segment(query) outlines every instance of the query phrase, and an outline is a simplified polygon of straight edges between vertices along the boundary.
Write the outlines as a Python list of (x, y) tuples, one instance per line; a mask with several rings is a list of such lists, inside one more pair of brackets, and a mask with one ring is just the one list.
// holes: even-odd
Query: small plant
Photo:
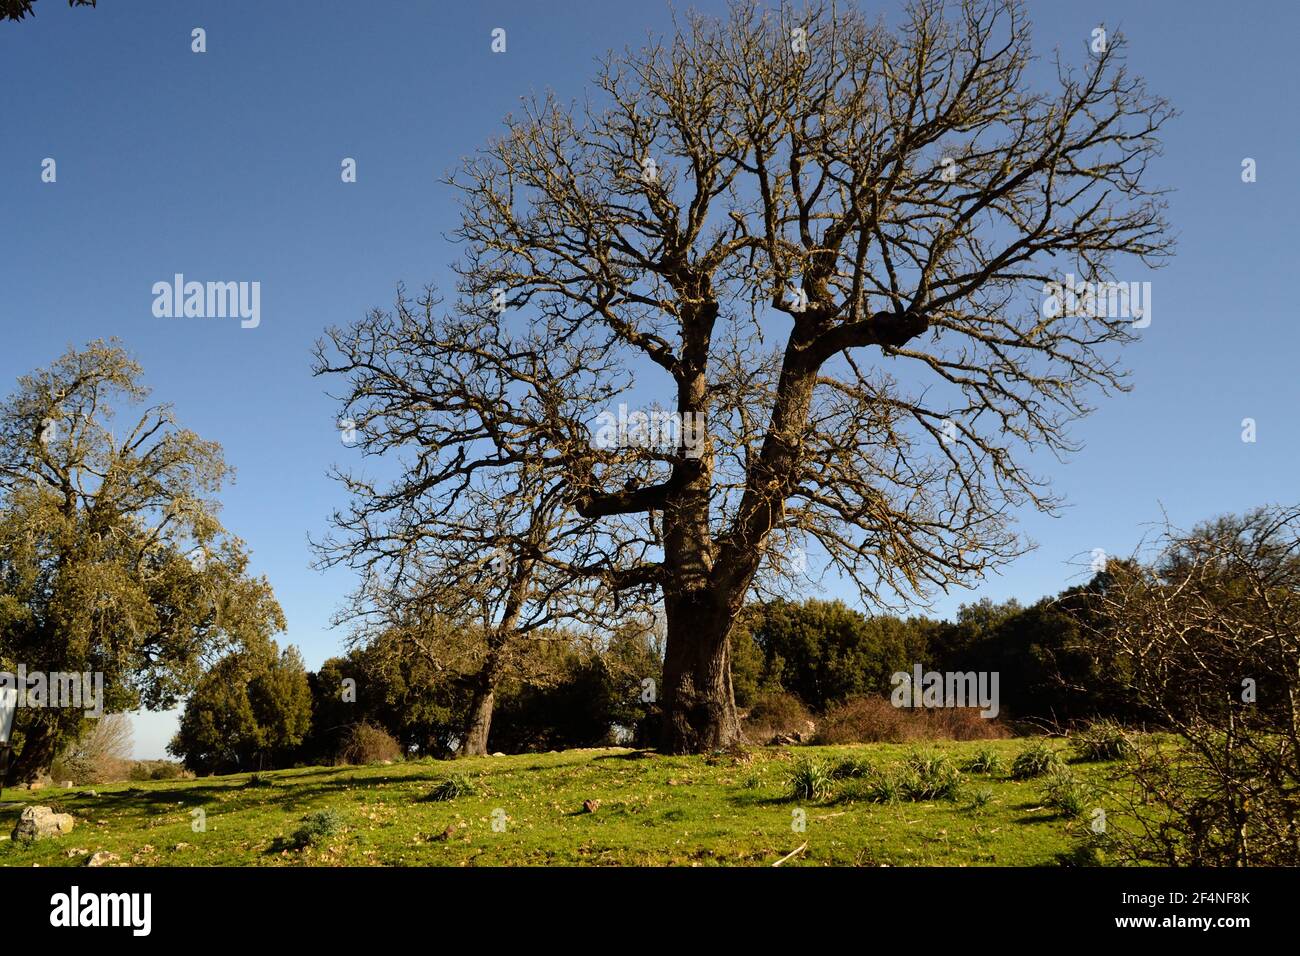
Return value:
[(991, 805), (993, 798), (993, 791), (986, 788), (974, 791), (971, 795), (971, 802), (967, 809), (974, 813), (983, 813)]
[(1134, 747), (1133, 740), (1121, 725), (1111, 720), (1098, 720), (1072, 735), (1071, 740), (1075, 754), (1079, 760), (1089, 762), (1127, 759), (1133, 753)]
[(992, 775), (1002, 773), (1004, 769), (1003, 761), (998, 753), (990, 748), (981, 748), (968, 760), (962, 766), (963, 772)]
[(904, 798), (914, 801), (941, 800), (953, 800), (957, 798), (961, 783), (961, 773), (946, 755), (939, 753), (913, 753), (908, 756), (903, 782)]
[(299, 848), (316, 845), (341, 831), (343, 827), (343, 820), (339, 812), (331, 808), (314, 812), (303, 818), (302, 825), (293, 833), (292, 843)]
[(250, 788), (273, 787), (274, 783), (270, 777), (264, 774), (255, 772), (250, 775), (244, 786)]
[(1030, 745), (1015, 758), (1011, 768), (1011, 778), (1018, 781), (1031, 779), (1043, 776), (1060, 764), (1060, 757), (1052, 747), (1044, 741), (1039, 741)]
[(742, 782), (742, 788), (749, 790), (753, 790), (758, 789), (763, 785), (762, 775), (755, 771), (751, 771)]
[(857, 788), (861, 795), (871, 802), (891, 804), (905, 799), (905, 790), (902, 780), (902, 775), (896, 770), (891, 769), (873, 774), (866, 782), (864, 787)]
[(1057, 809), (1066, 817), (1076, 818), (1084, 815), (1088, 802), (1088, 792), (1082, 781), (1067, 767), (1058, 764), (1049, 771), (1044, 780), (1044, 805)]
[(800, 761), (790, 770), (788, 780), (790, 800), (820, 800), (830, 793), (833, 783), (832, 774), (825, 764), (814, 759)]
[(447, 802), (461, 797), (473, 795), (477, 792), (473, 782), (463, 775), (456, 774), (437, 784), (428, 795), (427, 799), (436, 802)]
[(839, 761), (831, 768), (830, 773), (832, 779), (839, 780), (868, 777), (873, 773), (873, 766), (867, 759), (859, 757), (849, 757)]

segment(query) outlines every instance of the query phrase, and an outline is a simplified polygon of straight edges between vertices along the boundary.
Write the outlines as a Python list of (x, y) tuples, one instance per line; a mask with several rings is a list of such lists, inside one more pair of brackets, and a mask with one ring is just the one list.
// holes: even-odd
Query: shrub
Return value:
[(808, 710), (796, 696), (780, 689), (770, 689), (760, 692), (753, 706), (744, 719), (743, 728), (747, 737), (754, 741), (764, 743), (777, 735), (807, 734), (812, 726), (812, 720)]
[(333, 808), (314, 812), (303, 818), (302, 825), (293, 833), (292, 842), (298, 848), (316, 845), (341, 831), (343, 827), (343, 817)]
[(990, 748), (985, 747), (980, 749), (962, 765), (962, 770), (969, 773), (986, 774), (998, 774), (1003, 772), (1003, 763), (999, 754)]
[(153, 760), (151, 761), (137, 761), (133, 762), (128, 773), (128, 779), (132, 781), (167, 780), (186, 778), (193, 778), (194, 774), (186, 770), (181, 763), (167, 760)]
[(969, 707), (941, 707), (919, 711), (924, 719), (923, 738), (931, 740), (953, 740), (962, 741), (996, 739), (1008, 736), (1008, 732), (997, 719), (982, 716), (979, 708)]
[(1060, 764), (1060, 758), (1054, 749), (1044, 741), (1038, 741), (1025, 748), (1014, 760), (1011, 770), (1012, 780), (1027, 780), (1043, 776)]
[(860, 696), (850, 698), (829, 708), (819, 722), (817, 732), (817, 743), (829, 745), (854, 743), (903, 742), (918, 739), (922, 734), (920, 714), (894, 707), (887, 699), (875, 696)]
[(398, 761), (402, 755), (401, 748), (393, 737), (380, 727), (367, 721), (362, 721), (351, 726), (346, 733), (337, 757), (337, 764), (361, 765), (389, 761)]
[(461, 797), (476, 794), (476, 788), (473, 782), (462, 774), (452, 776), (436, 785), (427, 796), (428, 800), (436, 802), (447, 802)]
[(51, 764), (50, 774), (55, 781), (71, 780), (78, 785), (114, 782), (127, 779), (132, 768), (132, 729), (129, 716), (120, 713), (104, 715), (82, 731)]
[(791, 800), (821, 800), (830, 793), (833, 782), (832, 774), (825, 764), (820, 761), (811, 759), (798, 762), (790, 772), (788, 779), (788, 786)]
[(986, 788), (973, 792), (971, 796), (971, 802), (968, 808), (972, 813), (982, 813), (991, 805), (993, 798), (993, 791)]
[(274, 784), (272, 779), (268, 776), (264, 774), (256, 772), (250, 775), (244, 786), (250, 788), (255, 788), (272, 787)]
[(1006, 731), (998, 721), (981, 717), (978, 709), (947, 707), (913, 709), (895, 707), (888, 699), (877, 696), (855, 696), (847, 699), (829, 708), (818, 723), (817, 742), (826, 745), (882, 742), (903, 743), (922, 740), (968, 740), (993, 739), (1007, 736)]
[(1092, 722), (1089, 726), (1072, 734), (1071, 741), (1076, 757), (1082, 761), (1108, 761), (1125, 759), (1132, 755), (1134, 748), (1133, 741), (1125, 729), (1114, 721), (1105, 719)]

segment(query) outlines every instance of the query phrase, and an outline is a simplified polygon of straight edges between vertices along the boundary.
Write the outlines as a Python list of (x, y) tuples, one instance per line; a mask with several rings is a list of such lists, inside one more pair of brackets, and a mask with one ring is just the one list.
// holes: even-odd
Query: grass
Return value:
[[(117, 853), (123, 865), (310, 866), (373, 865), (770, 865), (806, 840), (809, 847), (785, 865), (1053, 865), (1076, 844), (1082, 822), (1044, 804), (1042, 780), (1013, 781), (1006, 774), (963, 775), (978, 792), (969, 799), (882, 803), (856, 798), (852, 788), (865, 768), (906, 768), (918, 754), (963, 766), (980, 751), (993, 751), (1007, 767), (1026, 746), (1022, 740), (929, 743), (923, 748), (895, 744), (757, 749), (748, 764), (697, 757), (670, 757), (623, 749), (600, 749), (439, 762), (430, 760), (360, 767), (310, 768), (263, 773), (252, 787), (248, 775), (98, 786), (95, 798), (56, 788), (22, 795), (77, 818), (72, 834), (26, 846), (0, 841), (0, 866), (77, 866), (99, 849)], [(816, 764), (834, 784), (830, 800), (790, 801), (791, 777), (798, 769)], [(1109, 763), (1087, 763), (1074, 770), (1082, 783), (1104, 791)], [(0, 835), (11, 832), (21, 808), (0, 810)], [(306, 821), (325, 821), (304, 844), (295, 838)], [(803, 813), (807, 831), (793, 832), (791, 815)], [(455, 790), (454, 800), (429, 800), (429, 794)], [(192, 830), (202, 809), (205, 831)]]

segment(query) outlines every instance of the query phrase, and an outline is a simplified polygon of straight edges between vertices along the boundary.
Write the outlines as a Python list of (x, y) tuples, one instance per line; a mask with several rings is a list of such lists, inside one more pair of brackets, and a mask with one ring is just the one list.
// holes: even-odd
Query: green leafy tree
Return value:
[(827, 704), (858, 694), (888, 693), (891, 675), (928, 659), (928, 643), (921, 623), (886, 615), (867, 617), (841, 602), (811, 599), (799, 604), (779, 600), (766, 605), (753, 631), (753, 639), (763, 653), (762, 685), (784, 687), (813, 709), (824, 709)]
[[(71, 349), (48, 367), (20, 378), (12, 395), (0, 406), (0, 670), (102, 673), (107, 712), (169, 709), (196, 684), (205, 662), (228, 648), (259, 644), (284, 627), (283, 615), (267, 581), (247, 575), (248, 556), (242, 542), (221, 527), (215, 497), (229, 475), (220, 446), (178, 426), (169, 405), (151, 405), (120, 423), (114, 414), (146, 401), (141, 368), (116, 342), (94, 341), (81, 350)], [(82, 708), (20, 708), (8, 783), (34, 780), (83, 728)]]
[(191, 771), (210, 773), (272, 768), (288, 764), (309, 730), (312, 710), (311, 690), (299, 651), (291, 645), (281, 653), (273, 641), (266, 646), (242, 649), (222, 659), (203, 676), (187, 703), (178, 732), (169, 745), (169, 752), (182, 759)]

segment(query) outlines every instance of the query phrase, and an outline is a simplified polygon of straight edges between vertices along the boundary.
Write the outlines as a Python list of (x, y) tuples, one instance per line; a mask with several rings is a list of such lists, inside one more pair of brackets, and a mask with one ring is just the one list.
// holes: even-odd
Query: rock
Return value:
[(94, 854), (86, 861), (85, 866), (90, 867), (102, 867), (119, 860), (121, 858), (116, 854), (105, 851), (99, 851)]
[(600, 807), (600, 800), (587, 799), (583, 804), (583, 810), (587, 813), (594, 813)]
[(74, 786), (74, 782), (70, 780), (66, 780), (62, 785), (64, 789), (70, 789)]
[(76, 848), (72, 849), (65, 850), (65, 857), (69, 859), (89, 853), (89, 850), (82, 848)]
[(75, 824), (74, 818), (69, 814), (56, 813), (48, 806), (31, 806), (24, 809), (12, 834), (14, 841), (34, 840), (58, 836), (71, 832)]
[(495, 752), (490, 755), (493, 757), (504, 757), (507, 755), (502, 752)]
[(768, 743), (769, 746), (787, 746), (795, 744), (800, 741), (800, 735), (796, 734), (776, 734)]
[(171, 848), (173, 852), (180, 851), (189, 848), (190, 844), (182, 842), (175, 845)]
[(78, 798), (97, 798), (98, 795), (96, 791), (92, 790), (88, 790), (77, 793)]

